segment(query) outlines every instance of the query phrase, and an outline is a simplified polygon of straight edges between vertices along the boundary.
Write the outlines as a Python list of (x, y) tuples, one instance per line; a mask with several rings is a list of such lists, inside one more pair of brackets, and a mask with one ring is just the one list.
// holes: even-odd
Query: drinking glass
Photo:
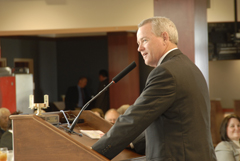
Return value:
[(7, 154), (8, 148), (7, 147), (3, 147), (1, 148), (0, 149), (0, 161), (7, 161)]
[(13, 150), (8, 150), (7, 153), (7, 161), (14, 161), (14, 155)]

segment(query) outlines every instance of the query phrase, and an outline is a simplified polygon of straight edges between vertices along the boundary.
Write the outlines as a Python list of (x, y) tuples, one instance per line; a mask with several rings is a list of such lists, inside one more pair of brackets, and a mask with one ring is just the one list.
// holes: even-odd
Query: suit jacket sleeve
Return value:
[(153, 70), (149, 75), (147, 81), (146, 86), (141, 94), (132, 106), (131, 106), (126, 110), (125, 114), (120, 116), (112, 128), (96, 143), (92, 146), (93, 150), (94, 150), (108, 158), (111, 159), (119, 153), (147, 128), (151, 123), (155, 120), (170, 107), (175, 98), (176, 92), (176, 86), (175, 81), (173, 77), (169, 71), (159, 66)]
[(219, 143), (215, 149), (216, 156), (218, 161), (236, 161), (235, 158), (238, 154), (239, 156), (239, 154), (232, 146), (229, 142), (225, 141), (224, 141), (220, 143)]
[(134, 149), (136, 153), (144, 155), (145, 153), (146, 142), (145, 137), (145, 132), (142, 132), (132, 143), (134, 147)]

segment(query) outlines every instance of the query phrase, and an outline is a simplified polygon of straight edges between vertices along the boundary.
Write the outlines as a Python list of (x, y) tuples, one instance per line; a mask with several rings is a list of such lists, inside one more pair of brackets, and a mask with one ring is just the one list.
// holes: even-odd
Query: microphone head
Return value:
[(135, 61), (134, 61), (122, 71), (116, 76), (111, 80), (115, 81), (113, 82), (116, 83), (121, 79), (133, 69), (137, 66), (136, 65)]

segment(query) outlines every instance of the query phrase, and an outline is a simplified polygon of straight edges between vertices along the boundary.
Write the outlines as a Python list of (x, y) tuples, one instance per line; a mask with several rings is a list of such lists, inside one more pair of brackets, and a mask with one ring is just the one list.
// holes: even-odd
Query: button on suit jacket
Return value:
[(147, 161), (215, 161), (216, 159), (212, 142), (210, 130), (210, 104), (208, 88), (205, 80), (201, 72), (191, 60), (177, 49), (171, 52), (166, 56), (161, 64), (152, 70), (147, 79), (145, 87), (143, 91), (132, 106), (131, 106), (126, 110), (125, 114), (120, 116), (112, 128), (96, 143), (91, 147), (96, 151), (110, 159), (114, 158), (119, 153), (132, 141), (145, 130), (146, 144), (146, 157)]

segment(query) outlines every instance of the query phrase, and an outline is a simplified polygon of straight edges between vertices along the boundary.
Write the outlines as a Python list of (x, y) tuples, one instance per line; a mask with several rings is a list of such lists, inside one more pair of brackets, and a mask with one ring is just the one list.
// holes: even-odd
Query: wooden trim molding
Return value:
[(0, 36), (8, 36), (33, 35), (51, 34), (65, 34), (82, 33), (90, 33), (107, 32), (113, 32), (130, 31), (136, 31), (138, 27), (136, 26), (117, 26), (113, 27), (109, 27), (91, 28), (86, 28), (68, 29), (55, 29), (37, 30), (24, 30), (0, 31)]

